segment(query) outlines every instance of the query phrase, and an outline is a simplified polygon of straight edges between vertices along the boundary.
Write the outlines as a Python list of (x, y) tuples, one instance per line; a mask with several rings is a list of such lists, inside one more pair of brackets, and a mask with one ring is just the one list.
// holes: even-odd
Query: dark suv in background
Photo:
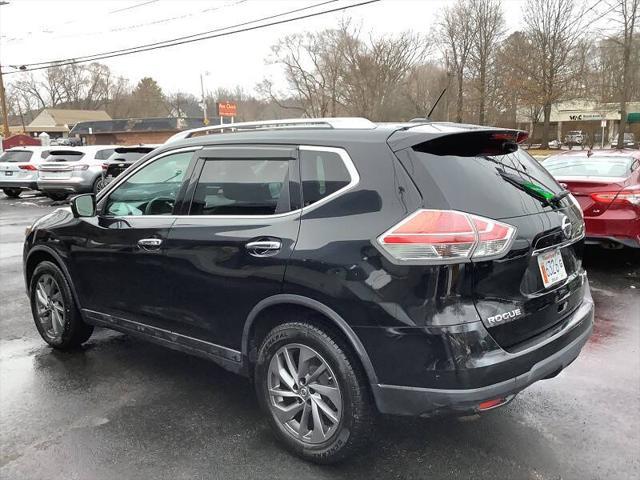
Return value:
[(278, 437), (293, 451), (309, 460), (329, 463), (346, 457), (369, 440), (375, 413), (428, 416), (446, 413), (470, 414), (503, 406), (530, 383), (555, 376), (576, 358), (592, 331), (593, 303), (582, 262), (584, 225), (579, 206), (534, 159), (516, 145), (527, 136), (518, 131), (443, 123), (374, 124), (364, 119), (302, 119), (238, 124), (182, 132), (111, 182), (96, 198), (91, 194), (75, 197), (70, 209), (60, 209), (36, 221), (27, 233), (24, 250), (24, 273), (36, 326), (46, 343), (63, 350), (87, 341), (96, 325), (129, 333), (181, 351), (206, 357), (227, 369), (252, 378), (259, 401)]

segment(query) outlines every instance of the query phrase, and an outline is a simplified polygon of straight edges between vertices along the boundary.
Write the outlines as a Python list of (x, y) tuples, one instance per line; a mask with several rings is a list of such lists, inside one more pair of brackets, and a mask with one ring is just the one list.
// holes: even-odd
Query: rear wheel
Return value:
[(29, 289), (31, 308), (36, 327), (41, 336), (48, 344), (57, 349), (66, 349), (77, 347), (90, 338), (93, 331), (93, 326), (87, 324), (83, 321), (73, 298), (70, 287), (62, 271), (52, 262), (44, 261), (37, 266), (32, 276)]
[(277, 436), (291, 451), (305, 459), (318, 463), (334, 463), (351, 455), (365, 445), (370, 436), (374, 413), (366, 379), (357, 360), (339, 337), (310, 324), (301, 322), (290, 322), (274, 328), (267, 336), (260, 347), (255, 372), (255, 382), (258, 398), (262, 408), (268, 415), (271, 426)]
[(7, 197), (12, 198), (17, 198), (19, 197), (21, 193), (21, 189), (19, 188), (3, 188), (3, 192)]

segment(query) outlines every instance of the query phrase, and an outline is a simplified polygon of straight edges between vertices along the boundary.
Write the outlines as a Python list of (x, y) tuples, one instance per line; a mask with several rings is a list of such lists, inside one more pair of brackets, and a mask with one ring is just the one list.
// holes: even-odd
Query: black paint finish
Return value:
[[(124, 178), (157, 156), (185, 146), (198, 149), (175, 200), (173, 215), (160, 216), (75, 218), (63, 209), (37, 222), (25, 242), (26, 275), (46, 247), (64, 266), (88, 321), (150, 338), (157, 342), (208, 357), (231, 370), (248, 373), (251, 343), (249, 322), (260, 322), (262, 308), (288, 303), (315, 310), (342, 331), (361, 359), (380, 408), (387, 413), (425, 414), (388, 400), (406, 397), (381, 392), (379, 385), (416, 389), (463, 391), (484, 388), (522, 376), (544, 360), (546, 368), (562, 369), (568, 362), (564, 349), (578, 336), (590, 333), (593, 313), (588, 284), (581, 265), (582, 243), (578, 241), (561, 249), (569, 278), (559, 286), (543, 289), (540, 283), (534, 249), (556, 244), (561, 213), (580, 223), (568, 202), (556, 208), (545, 208), (509, 189), (506, 221), (517, 227), (517, 238), (503, 259), (442, 265), (398, 265), (382, 254), (375, 244), (378, 236), (419, 208), (451, 208), (489, 216), (496, 200), (493, 196), (483, 205), (481, 188), (492, 188), (492, 196), (512, 186), (482, 174), (486, 166), (474, 161), (474, 185), (463, 177), (464, 164), (432, 174), (417, 164), (409, 145), (430, 139), (428, 134), (418, 136), (390, 125), (369, 131), (302, 130), (225, 134), (197, 138), (161, 148), (122, 174)], [(203, 163), (213, 158), (248, 158), (253, 155), (262, 158), (287, 158), (290, 163), (290, 212), (278, 215), (248, 217), (188, 216), (189, 207)], [(359, 174), (359, 183), (326, 203), (305, 208), (300, 186), (297, 147), (303, 145), (341, 148), (349, 155)], [(245, 245), (256, 240), (280, 242), (281, 248), (269, 256), (253, 256)], [(487, 317), (521, 307), (523, 316), (499, 327), (488, 324)], [(137, 241), (151, 238), (163, 240), (156, 250), (141, 248)], [(99, 209), (116, 185), (111, 185), (98, 201)], [(437, 405), (439, 411), (456, 406)]]

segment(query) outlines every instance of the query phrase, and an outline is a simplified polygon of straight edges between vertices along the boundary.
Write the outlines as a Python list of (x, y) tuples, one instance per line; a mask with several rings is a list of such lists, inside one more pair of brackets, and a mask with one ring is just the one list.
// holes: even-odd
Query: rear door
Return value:
[(202, 149), (180, 216), (172, 226), (166, 243), (167, 267), (165, 274), (171, 278), (171, 316), (176, 323), (169, 328), (174, 331), (232, 349), (239, 349), (245, 321), (252, 308), (262, 300), (281, 292), (285, 270), (298, 236), (300, 217), (300, 190), (297, 148), (285, 146), (231, 146)]
[(461, 211), (500, 221), (516, 228), (516, 235), (509, 252), (500, 259), (473, 262), (473, 292), (476, 308), (489, 332), (503, 348), (511, 349), (554, 326), (582, 302), (584, 277), (581, 263), (584, 226), (579, 210), (568, 197), (552, 204), (545, 202), (518, 183), (535, 185), (548, 194), (558, 194), (563, 190), (548, 172), (537, 162), (522, 150), (501, 154), (491, 133), (469, 134), (464, 133), (444, 137), (397, 152), (398, 157), (412, 177), (422, 194), (424, 208)]

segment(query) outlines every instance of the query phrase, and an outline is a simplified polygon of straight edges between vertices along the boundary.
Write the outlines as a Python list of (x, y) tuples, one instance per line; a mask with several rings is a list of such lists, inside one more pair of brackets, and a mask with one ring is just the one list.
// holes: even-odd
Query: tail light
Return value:
[(627, 187), (617, 192), (604, 192), (594, 193), (590, 195), (593, 200), (600, 203), (611, 204), (626, 204), (628, 203), (636, 206), (640, 206), (640, 185), (632, 185), (634, 186)]
[(89, 165), (85, 164), (79, 164), (81, 165), (76, 165), (73, 167), (73, 171), (84, 171), (88, 169), (89, 167)]
[(31, 164), (25, 164), (23, 165), (19, 165), (18, 168), (22, 170), (35, 171), (37, 170), (37, 167), (35, 165)]
[(106, 172), (108, 168), (109, 164), (107, 163), (103, 163), (102, 166), (102, 170)]
[(393, 227), (378, 238), (378, 242), (383, 249), (397, 260), (414, 262), (435, 263), (461, 262), (471, 259), (481, 260), (500, 256), (506, 252), (515, 236), (516, 228), (510, 225), (490, 219), (466, 213), (450, 210), (419, 210)]

